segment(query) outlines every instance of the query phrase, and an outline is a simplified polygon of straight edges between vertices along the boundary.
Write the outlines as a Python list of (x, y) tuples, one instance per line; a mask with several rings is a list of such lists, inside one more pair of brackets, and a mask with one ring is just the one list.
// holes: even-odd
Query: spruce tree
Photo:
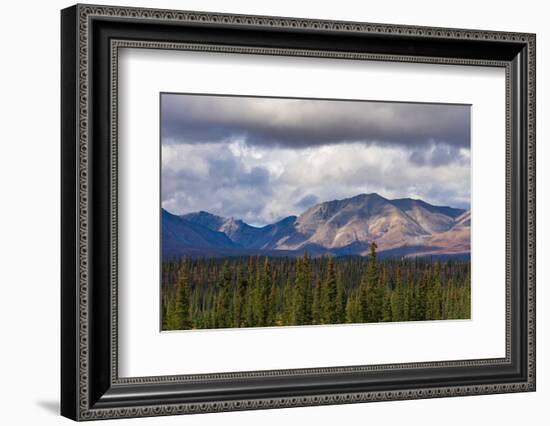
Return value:
[(309, 294), (310, 292), (310, 261), (308, 255), (306, 254), (297, 260), (297, 266), (295, 286), (294, 297), (293, 323), (297, 325), (306, 325), (311, 323), (311, 308), (308, 302), (310, 298)]
[(402, 304), (402, 308), (400, 320), (403, 321), (409, 321), (411, 318), (411, 293), (408, 285), (406, 285), (403, 289)]
[(189, 283), (189, 274), (187, 261), (183, 261), (178, 272), (177, 281), (175, 291), (175, 296), (171, 305), (169, 304), (166, 325), (168, 330), (177, 330), (190, 329), (192, 325), (190, 316)]
[(283, 291), (282, 304), (282, 325), (295, 325), (294, 320), (294, 310), (295, 306), (294, 299), (294, 288), (289, 276), (284, 285)]
[(255, 268), (256, 270), (254, 286), (253, 303), (253, 312), (254, 322), (255, 326), (259, 327), (263, 327), (265, 325), (266, 313), (266, 308), (265, 304), (266, 300), (266, 291), (264, 286), (263, 275), (263, 268), (259, 266), (260, 259), (256, 257), (256, 263)]
[(175, 296), (169, 295), (165, 315), (163, 319), (163, 330), (177, 330), (177, 326), (176, 322), (174, 318), (175, 302)]
[(337, 323), (346, 323), (346, 304), (347, 300), (346, 297), (346, 293), (342, 278), (342, 274), (340, 271), (337, 275)]
[(244, 321), (247, 327), (256, 327), (255, 318), (254, 308), (255, 296), (255, 289), (252, 282), (249, 281), (248, 283), (245, 300), (246, 300), (246, 304), (244, 306)]
[(312, 288), (313, 288), (311, 284), (312, 280), (311, 275), (311, 257), (306, 253), (304, 254), (303, 273), (303, 281), (305, 285), (304, 291), (305, 295), (304, 318), (305, 324), (311, 324), (311, 316), (312, 312), (311, 308), (312, 304)]
[(168, 299), (166, 291), (163, 287), (162, 292), (162, 307), (161, 311), (162, 319), (162, 330), (166, 329), (167, 316), (168, 304)]
[(385, 289), (385, 293), (383, 299), (383, 314), (382, 321), (386, 322), (390, 322), (394, 320), (393, 318), (392, 305), (392, 293), (393, 293), (390, 287), (386, 285)]
[(363, 314), (362, 310), (360, 292), (355, 290), (347, 299), (346, 306), (346, 323), (359, 323), (363, 322)]
[(429, 276), (428, 281), (427, 297), (426, 306), (426, 319), (433, 320), (440, 320), (442, 312), (442, 290), (441, 286), (440, 265), (438, 261), (435, 265), (434, 272)]
[(223, 266), (222, 273), (219, 284), (219, 288), (217, 300), (216, 325), (219, 328), (232, 327), (231, 299), (231, 283), (232, 279), (228, 261), (225, 261)]
[(321, 324), (321, 283), (317, 278), (315, 285), (313, 289), (312, 312), (312, 324)]
[(465, 309), (465, 313), (464, 318), (466, 319), (470, 319), (471, 317), (471, 267), (469, 263), (467, 265), (466, 271), (465, 284), (464, 293)]
[(280, 318), (279, 311), (280, 305), (279, 301), (280, 297), (280, 290), (277, 284), (272, 281), (271, 290), (269, 296), (269, 306), (270, 308), (268, 314), (268, 325), (280, 325)]
[(392, 321), (402, 321), (403, 317), (402, 310), (403, 312), (403, 305), (404, 299), (402, 295), (402, 290), (400, 282), (391, 293), (390, 300), (391, 309), (392, 315)]
[(401, 278), (400, 266), (398, 265), (395, 275), (395, 283), (391, 297), (392, 321), (404, 321), (404, 311), (405, 293), (403, 284)]
[(247, 325), (245, 312), (245, 308), (247, 304), (248, 284), (247, 277), (242, 264), (239, 267), (237, 275), (237, 287), (235, 295), (234, 312), (234, 322), (233, 327), (246, 327)]
[(361, 285), (361, 301), (363, 316), (363, 322), (379, 322), (382, 318), (382, 313), (383, 293), (379, 284), (379, 277), (377, 257), (376, 251), (377, 247), (376, 243), (372, 242), (370, 246), (370, 252), (368, 260), (366, 273), (364, 275)]
[(427, 311), (427, 300), (429, 280), (427, 271), (426, 273), (425, 271), (419, 283), (415, 288), (414, 301), (414, 311), (415, 315), (413, 319), (416, 320), (425, 320)]
[(262, 278), (262, 298), (264, 302), (264, 325), (269, 326), (274, 325), (275, 321), (276, 309), (276, 286), (273, 285), (271, 267), (267, 257), (266, 256)]
[(321, 322), (324, 324), (334, 324), (338, 322), (338, 309), (336, 276), (333, 259), (331, 257), (328, 262), (327, 275), (322, 286), (321, 309)]

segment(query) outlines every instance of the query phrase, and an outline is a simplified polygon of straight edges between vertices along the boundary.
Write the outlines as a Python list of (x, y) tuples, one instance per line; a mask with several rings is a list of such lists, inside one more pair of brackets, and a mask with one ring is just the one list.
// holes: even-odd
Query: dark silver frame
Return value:
[[(62, 10), (62, 286), (61, 291), (62, 339), (61, 414), (75, 420), (146, 416), (422, 398), (527, 391), (535, 391), (535, 35), (527, 34), (284, 18), (82, 5)], [(328, 366), (324, 368), (130, 378), (118, 378), (117, 273), (117, 127), (118, 49), (125, 48), (176, 49), (284, 56), (303, 56), (357, 60), (414, 62), (502, 67), (506, 72), (506, 231), (506, 324), (506, 356), (502, 358), (421, 363), (351, 366)]]

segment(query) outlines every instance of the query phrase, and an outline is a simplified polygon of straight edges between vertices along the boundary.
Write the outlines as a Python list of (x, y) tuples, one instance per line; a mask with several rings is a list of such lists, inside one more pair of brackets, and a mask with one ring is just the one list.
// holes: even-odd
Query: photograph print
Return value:
[(471, 289), (470, 247), (471, 243), (471, 195), (470, 104), (449, 104), (172, 93), (160, 93), (161, 195), (161, 331), (178, 330), (297, 326), (470, 319)]

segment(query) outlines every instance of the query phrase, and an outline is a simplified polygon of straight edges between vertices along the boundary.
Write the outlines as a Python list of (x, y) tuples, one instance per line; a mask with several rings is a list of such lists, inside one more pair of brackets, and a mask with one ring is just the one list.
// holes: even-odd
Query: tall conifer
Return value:
[(376, 251), (377, 247), (376, 243), (372, 242), (370, 246), (370, 252), (368, 260), (366, 273), (364, 275), (361, 285), (361, 302), (364, 322), (377, 322), (381, 320), (382, 316), (382, 312), (383, 294), (380, 290), (378, 264)]
[(321, 320), (321, 284), (318, 278), (313, 289), (312, 310), (312, 324), (320, 324)]
[(297, 260), (297, 267), (295, 284), (294, 299), (293, 320), (294, 324), (298, 325), (311, 324), (311, 306), (309, 305), (310, 295), (307, 293), (310, 293), (310, 261), (308, 255), (306, 254)]
[(338, 309), (336, 275), (334, 267), (334, 262), (331, 256), (328, 261), (327, 274), (322, 286), (321, 311), (321, 322), (324, 324), (334, 324), (338, 322)]
[(178, 272), (174, 299), (168, 308), (166, 327), (169, 330), (175, 330), (190, 329), (192, 324), (190, 316), (189, 283), (189, 278), (188, 263), (185, 259), (181, 264)]
[(341, 272), (338, 272), (336, 276), (337, 296), (337, 323), (346, 323), (346, 300), (347, 302), (346, 293)]
[(235, 295), (234, 312), (234, 322), (233, 327), (246, 327), (247, 325), (245, 308), (247, 304), (248, 282), (246, 274), (242, 263), (239, 267), (237, 275), (237, 287)]
[(222, 273), (219, 284), (219, 288), (217, 301), (216, 324), (217, 328), (231, 327), (233, 323), (232, 321), (231, 302), (231, 283), (232, 279), (231, 272), (228, 261), (225, 261), (223, 266)]

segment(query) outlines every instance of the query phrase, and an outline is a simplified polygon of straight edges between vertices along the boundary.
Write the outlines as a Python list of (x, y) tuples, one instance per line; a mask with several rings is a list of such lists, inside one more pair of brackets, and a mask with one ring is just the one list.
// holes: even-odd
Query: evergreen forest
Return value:
[(372, 243), (369, 256), (327, 257), (311, 257), (306, 254), (299, 257), (277, 257), (255, 256), (223, 258), (184, 258), (162, 262), (162, 330), (173, 330), (283, 326), (459, 319), (470, 319), (470, 262), (465, 260), (397, 259), (377, 259), (376, 244)]

